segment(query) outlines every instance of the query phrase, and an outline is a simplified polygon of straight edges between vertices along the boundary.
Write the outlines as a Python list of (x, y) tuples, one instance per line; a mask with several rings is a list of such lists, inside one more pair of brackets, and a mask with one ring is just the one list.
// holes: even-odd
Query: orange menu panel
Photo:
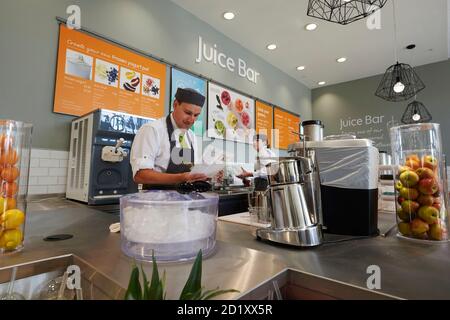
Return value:
[(300, 117), (292, 114), (283, 110), (279, 108), (275, 108), (274, 113), (275, 145), (276, 148), (286, 150), (291, 143), (299, 142), (299, 138), (298, 134), (293, 133), (299, 131), (299, 125), (301, 121)]
[(273, 107), (262, 102), (256, 100), (256, 132), (261, 133), (267, 135), (268, 139), (269, 145), (272, 146), (272, 142), (273, 116)]
[(164, 116), (165, 104), (164, 106), (165, 91), (166, 65), (127, 50), (120, 47), (78, 31), (69, 29), (64, 25), (60, 25), (60, 32), (55, 94), (54, 101), (54, 112), (78, 116), (86, 114), (93, 110), (101, 108), (133, 114), (151, 118), (159, 118)]

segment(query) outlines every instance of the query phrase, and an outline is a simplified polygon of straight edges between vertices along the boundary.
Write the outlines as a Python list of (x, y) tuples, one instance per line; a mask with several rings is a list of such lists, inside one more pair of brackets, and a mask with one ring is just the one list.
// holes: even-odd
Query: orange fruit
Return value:
[(16, 195), (18, 190), (18, 186), (17, 183), (13, 182), (9, 183), (3, 182), (0, 187), (0, 195), (7, 198), (11, 198), (15, 195)]
[(5, 150), (10, 149), (12, 147), (13, 141), (12, 137), (8, 136), (10, 135), (3, 134), (1, 135), (0, 136), (0, 149)]
[(13, 149), (9, 149), (7, 150), (3, 150), (3, 151), (0, 157), (0, 164), (7, 165), (13, 165), (17, 163), (19, 159), (17, 152)]
[(6, 206), (6, 210), (16, 209), (15, 208), (17, 207), (17, 203), (16, 199), (12, 198), (5, 198)]
[(5, 167), (2, 171), (1, 176), (5, 181), (10, 182), (10, 183), (15, 181), (18, 178), (19, 174), (19, 169), (16, 167)]

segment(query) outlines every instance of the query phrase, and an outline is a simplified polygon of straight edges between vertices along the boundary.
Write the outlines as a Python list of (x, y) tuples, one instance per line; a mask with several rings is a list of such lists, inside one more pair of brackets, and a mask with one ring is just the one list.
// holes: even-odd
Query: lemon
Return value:
[(0, 214), (2, 214), (5, 210), (7, 207), (5, 199), (6, 198), (0, 197)]
[(0, 197), (0, 215), (4, 212), (8, 210), (13, 209), (16, 207), (16, 200), (12, 198), (6, 198)]
[(5, 229), (15, 229), (19, 227), (24, 223), (25, 219), (25, 214), (21, 211), (17, 209), (14, 209), (10, 210), (6, 210), (2, 216), (3, 223)]
[(0, 237), (0, 248), (2, 248), (8, 250), (12, 250), (16, 248), (20, 245), (22, 244), (23, 235), (21, 231), (16, 229), (12, 230), (8, 230), (4, 231), (2, 235)]

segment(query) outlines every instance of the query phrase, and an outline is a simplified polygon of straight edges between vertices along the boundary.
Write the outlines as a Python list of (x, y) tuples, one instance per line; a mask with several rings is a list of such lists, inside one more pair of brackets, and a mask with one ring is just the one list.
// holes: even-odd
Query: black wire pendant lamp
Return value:
[(395, 102), (404, 101), (409, 99), (425, 88), (424, 84), (412, 67), (408, 64), (398, 62), (397, 43), (397, 32), (395, 8), (395, 1), (392, 0), (394, 25), (394, 48), (396, 64), (388, 67), (375, 93), (375, 95), (388, 101)]
[(413, 102), (408, 105), (402, 117), (401, 122), (405, 124), (409, 124), (422, 123), (431, 122), (432, 118), (431, 114), (429, 112), (423, 103), (419, 101), (415, 100)]
[(309, 0), (307, 15), (313, 17), (340, 24), (345, 25), (364, 18), (367, 17), (380, 9), (386, 4), (387, 0)]
[(395, 102), (404, 101), (409, 99), (425, 88), (425, 85), (411, 66), (407, 64), (397, 62), (396, 64), (389, 67), (384, 74), (383, 78), (376, 91), (375, 95), (388, 101)]

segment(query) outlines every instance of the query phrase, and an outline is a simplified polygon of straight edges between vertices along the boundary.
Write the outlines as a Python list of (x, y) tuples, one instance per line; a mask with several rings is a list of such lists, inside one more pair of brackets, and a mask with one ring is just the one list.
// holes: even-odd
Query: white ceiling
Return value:
[[(172, 1), (206, 22), (219, 31), (310, 88), (316, 88), (319, 81), (326, 81), (327, 85), (344, 82), (384, 73), (387, 67), (395, 63), (394, 38), (393, 0), (389, 0), (385, 7), (380, 12), (381, 30), (369, 30), (366, 25), (366, 20), (360, 20), (345, 26), (313, 18), (306, 15), (308, 0), (172, 0)], [(449, 58), (449, 24), (450, 8), (445, 0), (395, 0), (397, 28), (397, 44), (399, 61), (417, 66), (445, 60)], [(222, 14), (230, 10), (237, 15), (233, 21), (224, 20)], [(303, 27), (312, 21), (318, 24), (316, 31), (309, 32)], [(275, 51), (270, 51), (265, 48), (270, 43), (276, 43), (278, 47)], [(343, 56), (348, 57), (347, 62), (339, 64), (335, 60)], [(404, 48), (411, 43), (417, 44), (416, 49), (409, 51)], [(307, 68), (300, 72), (295, 69), (301, 64)]]

